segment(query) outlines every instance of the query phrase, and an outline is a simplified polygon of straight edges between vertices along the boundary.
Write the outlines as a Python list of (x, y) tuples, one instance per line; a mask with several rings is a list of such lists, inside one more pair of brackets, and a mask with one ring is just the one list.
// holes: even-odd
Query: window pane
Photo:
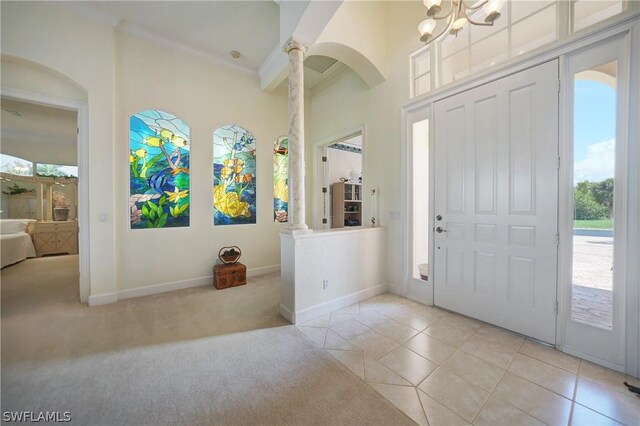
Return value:
[(615, 153), (616, 121), (616, 61), (575, 74), (574, 79), (574, 218), (571, 319), (607, 329), (612, 329), (613, 305), (613, 285)]
[(419, 77), (430, 71), (430, 52), (431, 51), (427, 50), (413, 57), (414, 61), (414, 77), (418, 78)]
[(426, 93), (431, 90), (431, 84), (430, 80), (432, 74), (428, 73), (418, 78), (415, 82), (414, 92), (414, 96), (418, 96)]
[(552, 42), (556, 40), (556, 6), (551, 6), (531, 16), (512, 26), (512, 48), (511, 53), (512, 57), (525, 53)]
[(465, 48), (469, 45), (469, 32), (468, 28), (469, 24), (466, 24), (456, 36), (446, 35), (442, 40), (440, 44), (441, 48), (441, 57), (445, 58)]
[[(471, 43), (475, 43), (489, 36), (498, 32), (503, 29), (507, 28), (509, 21), (509, 8), (507, 4), (503, 4), (499, 10), (501, 16), (495, 21), (493, 26), (482, 26), (470, 25), (469, 27), (470, 31)], [(486, 7), (482, 7), (477, 13), (473, 14), (472, 19), (477, 22), (484, 22), (486, 15)]]
[(463, 51), (443, 60), (442, 63), (442, 85), (447, 84), (453, 81), (463, 78), (469, 74), (469, 66), (468, 51), (464, 49)]
[(18, 175), (24, 175), (33, 176), (33, 163), (19, 158), (4, 154), (0, 154), (0, 171), (7, 173)]
[(412, 124), (412, 163), (413, 177), (412, 181), (413, 191), (412, 201), (413, 207), (413, 225), (412, 229), (413, 251), (413, 255), (412, 278), (419, 279), (427, 280), (428, 275), (429, 245), (429, 224), (428, 220), (429, 202), (429, 136), (428, 132), (429, 124), (428, 120), (423, 120)]
[(506, 30), (505, 30), (493, 35), (486, 39), (479, 42), (471, 47), (471, 71), (474, 72), (484, 69), (502, 62), (508, 60), (508, 34)]
[(582, 0), (574, 2), (574, 13), (573, 17), (574, 23), (574, 31), (582, 29), (611, 17), (622, 12), (623, 5), (621, 0), (607, 0), (591, 1)]
[(511, 23), (515, 23), (535, 13), (552, 4), (557, 3), (557, 0), (535, 0), (533, 1), (515, 1), (511, 2)]
[(42, 164), (38, 163), (36, 170), (37, 175), (44, 176), (69, 176), (78, 177), (78, 166), (70, 166), (50, 164)]

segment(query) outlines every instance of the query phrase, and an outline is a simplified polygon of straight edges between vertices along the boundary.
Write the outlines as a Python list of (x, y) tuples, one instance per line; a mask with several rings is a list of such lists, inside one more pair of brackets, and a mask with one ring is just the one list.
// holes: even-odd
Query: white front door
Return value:
[(551, 343), (555, 343), (556, 310), (558, 151), (558, 61), (554, 60), (462, 93), (435, 103), (435, 205), (434, 304), (441, 307)]

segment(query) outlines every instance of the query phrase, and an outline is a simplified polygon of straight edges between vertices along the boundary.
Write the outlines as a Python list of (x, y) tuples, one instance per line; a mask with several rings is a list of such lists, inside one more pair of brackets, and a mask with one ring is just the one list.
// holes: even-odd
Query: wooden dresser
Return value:
[(32, 234), (37, 256), (39, 257), (50, 254), (64, 254), (62, 253), (74, 254), (78, 254), (78, 229), (77, 222), (73, 220), (67, 221), (41, 221), (30, 223), (30, 233)]

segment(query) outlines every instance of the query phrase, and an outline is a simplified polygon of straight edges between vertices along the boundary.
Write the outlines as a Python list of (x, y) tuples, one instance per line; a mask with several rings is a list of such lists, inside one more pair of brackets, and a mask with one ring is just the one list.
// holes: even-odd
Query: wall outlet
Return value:
[(328, 289), (329, 285), (329, 280), (327, 279), (323, 279), (323, 290), (324, 290)]

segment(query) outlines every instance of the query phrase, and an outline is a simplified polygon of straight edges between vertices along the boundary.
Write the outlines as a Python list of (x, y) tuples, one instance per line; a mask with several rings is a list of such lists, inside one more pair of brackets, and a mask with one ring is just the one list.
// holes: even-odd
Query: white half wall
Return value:
[(289, 234), (281, 234), (281, 315), (294, 324), (303, 322), (385, 292), (387, 288), (387, 249), (385, 228), (364, 228), (351, 230), (331, 230), (293, 235)]

